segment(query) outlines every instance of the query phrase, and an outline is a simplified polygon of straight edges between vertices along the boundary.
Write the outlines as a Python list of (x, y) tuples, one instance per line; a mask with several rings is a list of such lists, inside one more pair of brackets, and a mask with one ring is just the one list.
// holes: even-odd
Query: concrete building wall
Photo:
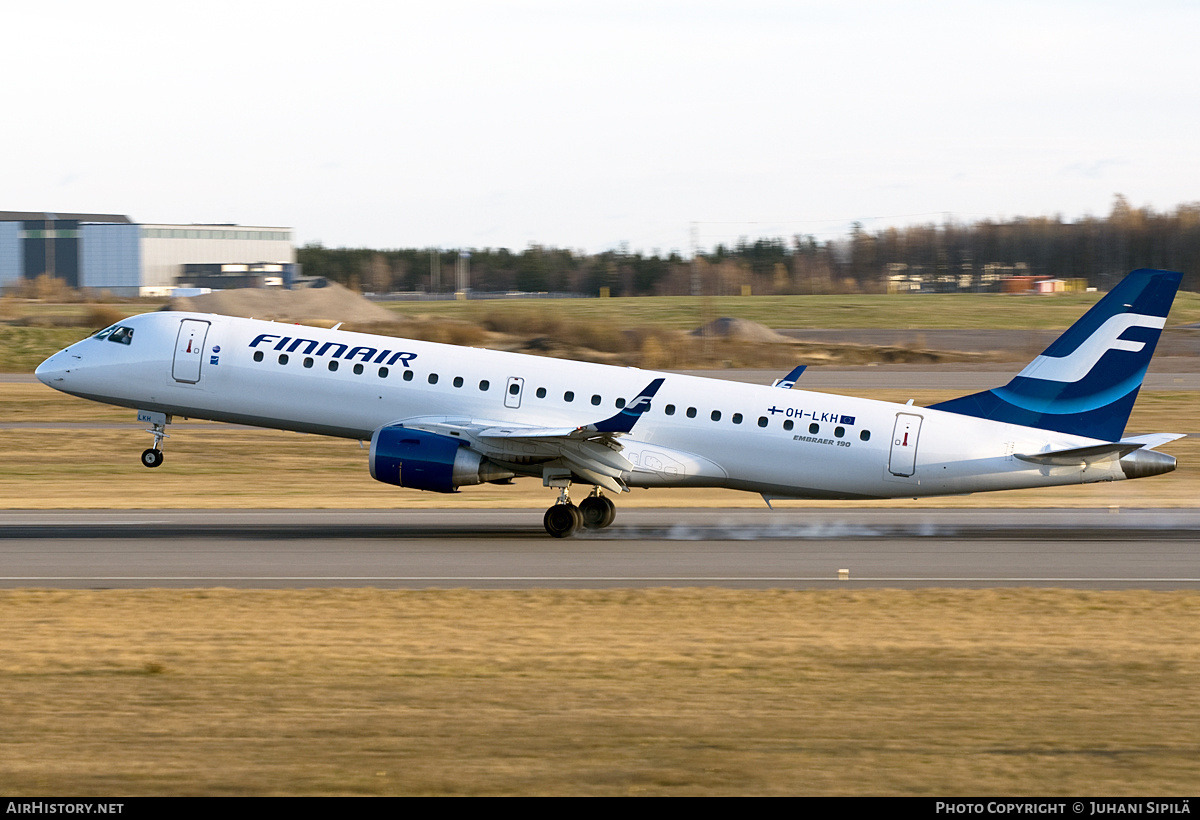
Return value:
[(0, 287), (14, 285), (22, 279), (21, 232), (22, 228), (20, 222), (0, 222)]
[(141, 225), (141, 237), (142, 287), (173, 286), (182, 271), (182, 265), (192, 263), (247, 263), (262, 262), (295, 263), (295, 251), (291, 241), (291, 231), (285, 228), (234, 226), (210, 226), (152, 225)]
[(81, 258), (80, 273), (80, 286), (85, 288), (106, 289), (118, 295), (138, 295), (141, 277), (140, 226), (131, 224), (85, 224), (80, 227)]

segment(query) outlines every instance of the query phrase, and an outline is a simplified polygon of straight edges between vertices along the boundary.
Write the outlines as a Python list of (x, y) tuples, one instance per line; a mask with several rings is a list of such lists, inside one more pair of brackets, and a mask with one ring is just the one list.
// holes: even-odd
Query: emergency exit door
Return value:
[(892, 441), (889, 462), (889, 471), (892, 475), (906, 477), (912, 476), (915, 472), (915, 468), (919, 435), (923, 418), (919, 415), (904, 413), (897, 413)]
[(507, 408), (520, 408), (524, 384), (524, 379), (520, 377), (509, 377), (507, 382), (504, 403)]

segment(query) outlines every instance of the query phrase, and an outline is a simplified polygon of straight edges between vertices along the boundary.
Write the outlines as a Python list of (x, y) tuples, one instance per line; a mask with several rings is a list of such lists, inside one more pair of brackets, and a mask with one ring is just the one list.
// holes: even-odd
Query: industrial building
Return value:
[(0, 290), (48, 273), (72, 287), (105, 290), (121, 296), (168, 296), (174, 287), (193, 285), (202, 270), (207, 280), (220, 281), (222, 272), (232, 274), (263, 273), (287, 285), (297, 276), (291, 229), (278, 227), (196, 224), (139, 224), (122, 215), (0, 211)]

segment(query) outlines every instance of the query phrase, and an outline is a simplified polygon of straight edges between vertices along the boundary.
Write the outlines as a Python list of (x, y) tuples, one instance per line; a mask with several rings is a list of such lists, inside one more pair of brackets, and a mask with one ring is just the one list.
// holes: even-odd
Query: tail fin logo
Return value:
[(651, 395), (641, 394), (633, 402), (628, 405), (626, 412), (630, 414), (639, 415), (650, 409)]
[(1145, 346), (1145, 342), (1119, 339), (1130, 327), (1142, 327), (1159, 331), (1165, 326), (1166, 318), (1130, 313), (1112, 315), (1073, 351), (1064, 357), (1040, 355), (1017, 375), (1021, 377), (1064, 383), (1074, 383), (1083, 379), (1109, 350), (1140, 352)]

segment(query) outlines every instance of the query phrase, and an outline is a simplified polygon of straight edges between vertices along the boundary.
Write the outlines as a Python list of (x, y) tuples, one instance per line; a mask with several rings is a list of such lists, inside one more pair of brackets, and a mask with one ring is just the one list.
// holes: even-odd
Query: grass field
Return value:
[[(604, 299), (496, 300), (386, 303), (390, 309), (407, 316), (423, 315), (451, 317), (476, 321), (494, 312), (524, 312), (533, 317), (550, 311), (563, 321), (601, 321), (621, 327), (652, 326), (691, 330), (717, 317), (728, 316), (756, 321), (773, 328), (1028, 329), (1067, 328), (1103, 294), (1058, 294), (1052, 297), (996, 294), (846, 295), (722, 297), (645, 297)], [(1200, 321), (1200, 294), (1182, 292), (1177, 295), (1168, 322), (1172, 325)]]
[(516, 794), (658, 795), (793, 794), (880, 795), (1190, 795), (1200, 780), (1200, 648), (1194, 638), (1200, 600), (1196, 593), (1021, 591), (776, 591), (658, 590), (488, 592), (346, 590), (218, 591), (0, 591), (0, 789), (10, 799), (21, 795)]
[[(774, 328), (1027, 329), (1066, 328), (1097, 300), (1099, 294), (1065, 294), (1049, 297), (978, 294), (929, 294), (898, 296), (657, 297), (598, 299), (531, 299), (386, 303), (391, 310), (407, 317), (450, 318), (475, 323), (502, 321), (508, 327), (545, 325), (549, 317), (568, 342), (573, 325), (583, 336), (611, 339), (622, 331), (692, 330), (715, 318), (727, 316), (753, 320)], [(161, 301), (132, 302), (109, 305), (57, 304), (9, 301), (0, 320), (0, 372), (30, 372), (46, 357), (97, 329), (78, 325), (92, 314), (109, 317), (101, 324), (126, 316), (159, 309)], [(1200, 294), (1184, 292), (1177, 295), (1168, 324), (1200, 322)], [(693, 366), (685, 363), (669, 365), (641, 362), (636, 357), (641, 351), (636, 345), (625, 350), (627, 362), (644, 366)], [(25, 320), (50, 325), (59, 322), (72, 326), (23, 327)], [(783, 357), (793, 362), (797, 356), (794, 349), (784, 348)], [(715, 360), (737, 360), (737, 349)], [(766, 354), (757, 347), (753, 355), (760, 359)]]

